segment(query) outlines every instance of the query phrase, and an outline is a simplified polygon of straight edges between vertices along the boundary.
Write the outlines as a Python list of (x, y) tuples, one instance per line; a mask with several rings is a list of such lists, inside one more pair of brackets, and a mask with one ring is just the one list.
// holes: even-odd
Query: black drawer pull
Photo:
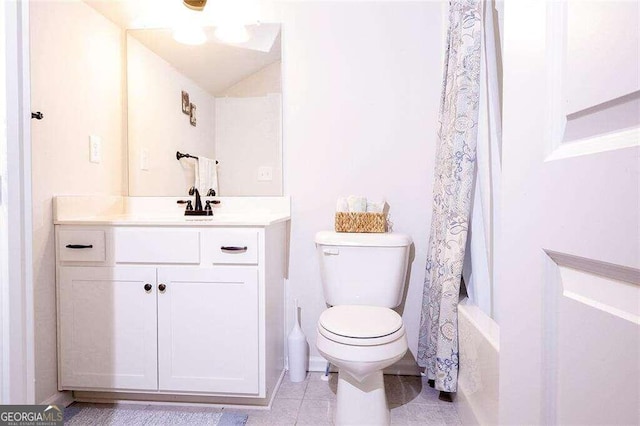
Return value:
[(243, 252), (247, 251), (247, 246), (242, 247), (236, 246), (221, 246), (221, 251), (225, 252), (236, 253)]
[(93, 248), (93, 245), (85, 245), (73, 244), (69, 244), (65, 246), (67, 247), (65, 248), (74, 249), (82, 249)]

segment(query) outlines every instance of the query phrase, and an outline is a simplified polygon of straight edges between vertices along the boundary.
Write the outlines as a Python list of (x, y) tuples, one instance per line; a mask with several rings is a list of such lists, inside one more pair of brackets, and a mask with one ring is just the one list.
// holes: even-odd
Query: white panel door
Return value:
[(514, 0), (505, 2), (502, 228), (498, 236), (496, 262), (500, 293), (500, 424), (601, 424), (640, 424), (640, 300), (639, 155), (640, 85), (638, 69), (639, 2)]
[(60, 267), (59, 272), (59, 343), (60, 388), (65, 389), (157, 390), (157, 340), (155, 268)]
[(258, 297), (258, 272), (256, 267), (219, 267), (215, 268), (159, 268), (158, 273), (159, 292), (158, 296), (159, 390), (164, 391), (182, 391), (216, 393), (234, 393), (257, 394), (259, 390), (259, 325), (260, 311)]

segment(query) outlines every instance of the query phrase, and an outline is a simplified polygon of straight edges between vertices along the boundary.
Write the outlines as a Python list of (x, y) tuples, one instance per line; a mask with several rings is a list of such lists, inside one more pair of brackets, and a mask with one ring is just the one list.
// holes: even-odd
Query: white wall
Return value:
[(277, 61), (267, 66), (223, 91), (223, 92), (217, 95), (219, 97), (229, 96), (230, 97), (250, 97), (265, 96), (271, 93), (281, 93), (281, 62)]
[[(302, 310), (302, 326), (310, 344), (312, 356), (319, 356), (315, 346), (316, 322), (325, 307), (313, 238), (317, 231), (333, 229), (335, 202), (340, 195), (361, 194), (374, 199), (386, 199), (391, 207), (390, 212), (395, 231), (408, 233), (415, 241), (415, 259), (412, 263), (403, 314), (408, 336), (411, 356), (416, 356), (427, 244), (430, 223), (434, 162), (442, 71), (443, 27), (441, 3), (437, 2), (346, 2), (280, 3), (279, 19), (283, 24), (283, 86), (285, 161), (285, 192), (292, 197), (291, 245), (289, 284), (289, 301), (298, 297)], [(289, 327), (292, 311), (288, 307)]]
[[(134, 38), (128, 35), (127, 42), (129, 173), (129, 195), (136, 196), (187, 195), (189, 188), (194, 185), (194, 160), (188, 159), (176, 160), (176, 151), (215, 159), (214, 129), (215, 111), (215, 98), (175, 69), (170, 64), (147, 48)], [(197, 123), (195, 127), (190, 124), (189, 116), (182, 112), (181, 95), (182, 90), (189, 92), (191, 103), (195, 104)], [(148, 151), (148, 170), (142, 170), (141, 157), (143, 148)]]
[[(125, 189), (125, 150), (123, 134), (123, 67), (122, 30), (81, 1), (30, 2), (31, 38), (31, 86), (33, 111), (43, 111), (44, 119), (40, 121), (32, 120), (33, 232), (33, 254), (35, 309), (36, 401), (40, 402), (57, 393), (55, 276), (54, 239), (52, 217), (52, 196), (64, 194), (122, 194)], [(102, 163), (89, 163), (89, 135), (96, 135), (102, 138)]]

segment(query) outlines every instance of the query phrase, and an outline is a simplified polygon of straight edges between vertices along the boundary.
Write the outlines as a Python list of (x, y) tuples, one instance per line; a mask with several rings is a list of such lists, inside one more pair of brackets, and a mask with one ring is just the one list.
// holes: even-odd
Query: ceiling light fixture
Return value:
[(207, 38), (202, 28), (198, 26), (188, 25), (185, 25), (178, 27), (173, 30), (173, 37), (177, 42), (188, 45), (200, 45), (206, 42)]
[[(173, 34), (174, 40), (180, 43), (188, 45), (199, 45), (203, 44), (208, 40), (202, 27), (199, 23), (200, 18), (195, 17), (200, 13), (194, 14), (191, 12), (187, 12), (188, 16), (185, 17), (180, 24), (174, 27)], [(195, 11), (200, 12), (203, 10), (208, 0), (183, 0), (183, 4), (188, 8)]]

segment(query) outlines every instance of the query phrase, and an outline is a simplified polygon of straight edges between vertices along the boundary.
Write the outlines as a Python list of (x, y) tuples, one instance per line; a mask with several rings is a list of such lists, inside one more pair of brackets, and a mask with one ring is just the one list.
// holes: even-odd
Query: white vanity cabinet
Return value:
[(158, 268), (158, 282), (166, 287), (158, 292), (158, 357), (159, 391), (185, 391), (257, 394), (259, 390), (259, 305), (258, 272), (256, 267), (224, 267), (214, 268)]
[(58, 271), (58, 312), (60, 385), (62, 389), (97, 388), (109, 388), (151, 390), (157, 389), (157, 338), (155, 268), (109, 267), (61, 267)]
[(162, 227), (56, 225), (58, 292), (59, 389), (87, 392), (139, 393), (151, 398), (160, 395), (199, 395), (269, 399), (284, 371), (284, 283), (286, 244), (286, 222), (261, 227), (168, 226)]

